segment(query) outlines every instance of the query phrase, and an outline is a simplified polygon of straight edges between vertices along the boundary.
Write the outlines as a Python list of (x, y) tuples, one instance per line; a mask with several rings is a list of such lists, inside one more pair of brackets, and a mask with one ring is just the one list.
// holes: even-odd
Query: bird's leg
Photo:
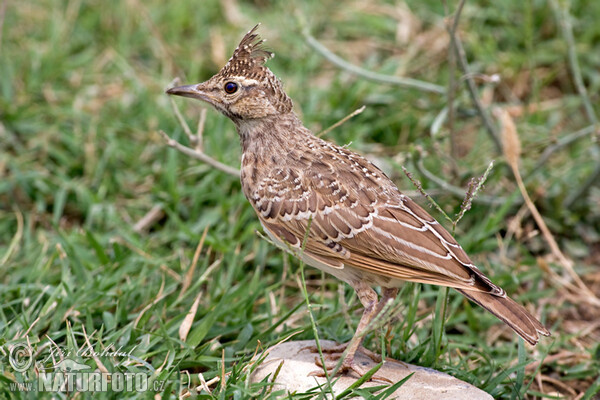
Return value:
[[(377, 304), (375, 310), (371, 316), (371, 320), (367, 321), (366, 326), (376, 317), (381, 313), (388, 302), (396, 297), (398, 292), (398, 288), (383, 288), (383, 293), (381, 298)], [(326, 349), (322, 349), (322, 352), (330, 354), (336, 353), (340, 355), (344, 352), (351, 341)], [(374, 361), (379, 363), (381, 360), (381, 356), (365, 348), (360, 346), (362, 343), (362, 339), (356, 350), (362, 352)], [(368, 307), (365, 307), (365, 312), (362, 314), (364, 319)], [(358, 332), (361, 327), (360, 323), (357, 332)]]
[[(352, 340), (349, 342), (350, 348), (343, 362), (342, 367), (350, 368), (356, 372), (356, 365), (353, 366), (354, 356), (356, 351), (360, 351), (376, 362), (381, 362), (381, 356), (361, 346), (367, 332), (363, 332), (368, 328), (368, 325), (378, 316), (389, 301), (394, 299), (398, 292), (398, 288), (383, 288), (383, 294), (381, 299), (372, 306), (368, 296), (371, 295), (365, 293), (364, 289), (357, 287), (355, 289), (364, 307), (365, 305), (365, 310), (357, 328), (356, 332)], [(354, 338), (360, 335), (360, 339), (356, 340)], [(374, 292), (374, 291), (369, 286), (369, 291)], [(373, 307), (373, 310), (369, 309)]]
[[(382, 296), (377, 305), (373, 318), (378, 317), (381, 313), (386, 305), (391, 301), (395, 299), (398, 293), (398, 288), (382, 288), (383, 292)], [(380, 355), (369, 350), (363, 347), (359, 350), (364, 353), (375, 362), (381, 362), (381, 357)]]
[[(378, 302), (376, 293), (370, 286), (363, 282), (351, 283), (364, 307), (363, 314), (353, 337), (350, 342), (331, 348), (322, 350), (326, 353), (334, 353), (332, 359), (339, 359), (345, 350), (346, 355), (338, 372), (343, 373), (352, 370), (362, 377), (367, 371), (355, 364), (354, 359), (357, 351), (362, 352), (376, 362), (381, 362), (381, 357), (375, 353), (368, 350), (361, 346), (370, 323), (383, 309), (390, 299), (394, 299), (398, 293), (398, 289), (394, 288), (384, 288), (382, 299)], [(333, 371), (335, 366), (326, 365), (327, 371)], [(314, 375), (324, 375), (320, 370)], [(316, 364), (321, 364), (318, 360)]]
[(349, 370), (353, 370), (362, 376), (367, 371), (362, 371), (355, 365), (354, 360), (356, 352), (361, 346), (368, 326), (379, 310), (378, 298), (376, 292), (368, 285), (361, 281), (352, 285), (355, 290), (364, 309), (363, 314), (360, 320), (354, 335), (350, 342), (345, 346), (346, 356), (343, 361), (340, 370), (342, 373)]

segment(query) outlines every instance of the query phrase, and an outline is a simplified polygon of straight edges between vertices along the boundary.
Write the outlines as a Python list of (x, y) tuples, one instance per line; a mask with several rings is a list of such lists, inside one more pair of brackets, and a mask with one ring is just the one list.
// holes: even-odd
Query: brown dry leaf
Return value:
[(194, 318), (198, 308), (200, 299), (203, 293), (199, 292), (192, 306), (182, 322), (179, 329), (179, 337), (182, 342), (185, 342), (188, 334), (194, 321)]
[(505, 109), (495, 108), (494, 113), (501, 123), (501, 137), (503, 148), (503, 152), (506, 159), (510, 166), (514, 169), (518, 169), (521, 150), (521, 146), (516, 127), (512, 118), (508, 112)]

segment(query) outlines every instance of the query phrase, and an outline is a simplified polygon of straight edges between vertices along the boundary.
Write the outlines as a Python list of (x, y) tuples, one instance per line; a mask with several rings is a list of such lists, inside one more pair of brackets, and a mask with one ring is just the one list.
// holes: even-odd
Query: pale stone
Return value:
[[(460, 399), (481, 400), (493, 400), (492, 396), (470, 384), (438, 371), (393, 360), (387, 359), (381, 368), (376, 372), (375, 377), (384, 379), (365, 382), (362, 387), (378, 386), (385, 385), (385, 380), (395, 383), (401, 380), (410, 374), (414, 373), (389, 399), (397, 398), (417, 400), (456, 400)], [(317, 354), (311, 351), (311, 347), (316, 346), (314, 341), (283, 342), (266, 350), (268, 354), (262, 363), (251, 376), (251, 382), (260, 382), (267, 376), (270, 383), (272, 376), (282, 362), (284, 362), (277, 376), (273, 390), (285, 389), (289, 392), (305, 392), (320, 385), (326, 385), (327, 381), (324, 377), (310, 376), (311, 372), (319, 371), (319, 367), (315, 363)], [(337, 395), (354, 383), (359, 378), (353, 373), (349, 373), (336, 380), (333, 386), (333, 391)], [(375, 366), (376, 362), (359, 351), (355, 359), (361, 367), (367, 371)], [(336, 347), (336, 343), (332, 341), (321, 341), (321, 347), (326, 350)]]

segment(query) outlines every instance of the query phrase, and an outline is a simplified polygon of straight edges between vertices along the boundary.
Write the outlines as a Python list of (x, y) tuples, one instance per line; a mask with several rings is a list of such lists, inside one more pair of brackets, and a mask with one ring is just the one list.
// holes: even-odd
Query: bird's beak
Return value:
[(202, 84), (195, 84), (193, 85), (188, 85), (171, 88), (166, 91), (167, 94), (198, 99), (205, 101), (209, 103), (214, 104), (214, 99), (204, 91), (202, 89)]

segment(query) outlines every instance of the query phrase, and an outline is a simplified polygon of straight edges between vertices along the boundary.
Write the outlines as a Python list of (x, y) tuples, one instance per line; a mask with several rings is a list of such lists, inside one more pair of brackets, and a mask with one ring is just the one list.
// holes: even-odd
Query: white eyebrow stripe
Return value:
[(232, 79), (231, 80), (239, 82), (242, 86), (247, 86), (258, 85), (259, 83), (259, 81), (254, 79), (250, 79), (246, 77), (242, 76), (234, 76), (230, 78)]

